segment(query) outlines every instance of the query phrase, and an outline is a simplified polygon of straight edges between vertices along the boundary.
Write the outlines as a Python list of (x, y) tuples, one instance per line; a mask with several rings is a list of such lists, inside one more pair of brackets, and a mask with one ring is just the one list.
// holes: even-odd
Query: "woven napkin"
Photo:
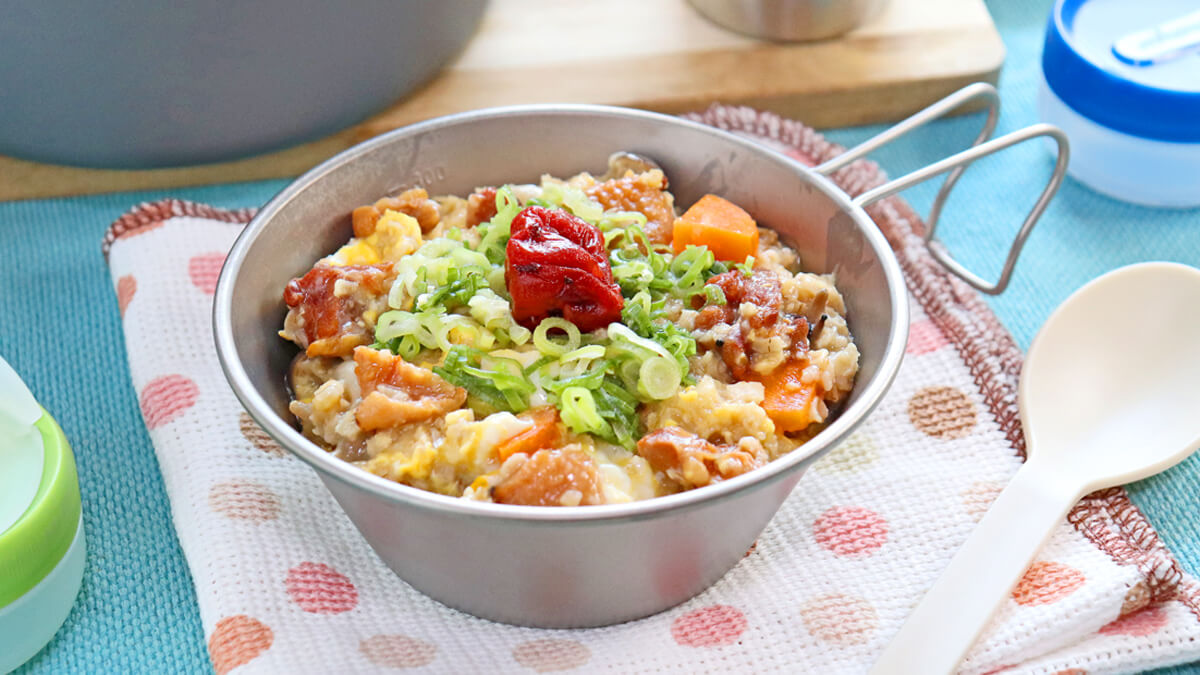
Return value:
[[(676, 608), (642, 620), (597, 629), (543, 630), (495, 624), (446, 608), (403, 583), (375, 555), (308, 466), (277, 447), (245, 414), (221, 375), (211, 333), (211, 300), (223, 258), (252, 211), (225, 211), (177, 200), (142, 205), (113, 224), (104, 243), (123, 321), (130, 373), (162, 470), (178, 535), (192, 574), (210, 656), (217, 673), (387, 672), (398, 668), (422, 672), (774, 672), (861, 673), (867, 669), (1021, 462), (1023, 447), (1015, 400), (1021, 352), (978, 295), (937, 267), (920, 237), (922, 223), (902, 201), (890, 198), (868, 209), (897, 252), (909, 286), (912, 321), (905, 360), (891, 391), (858, 432), (812, 467), (744, 559), (709, 590)], [(1200, 594), (1122, 490), (1113, 488), (1087, 497), (1058, 528), (961, 666), (964, 673), (1079, 673), (1126, 672), (1200, 658)], [(741, 134), (810, 165), (841, 151), (801, 124), (744, 108), (716, 106), (692, 118)], [(876, 166), (860, 161), (833, 177), (852, 196), (885, 179)]]

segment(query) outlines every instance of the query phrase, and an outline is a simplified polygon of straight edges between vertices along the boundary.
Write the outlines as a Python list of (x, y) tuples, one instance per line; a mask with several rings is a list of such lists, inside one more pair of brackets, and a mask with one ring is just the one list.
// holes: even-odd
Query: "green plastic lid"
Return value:
[(21, 380), (4, 360), (0, 358), (0, 609), (12, 603), (33, 588), (55, 568), (69, 549), (79, 525), (81, 508), (76, 467), (67, 439), (55, 421), (36, 402)]

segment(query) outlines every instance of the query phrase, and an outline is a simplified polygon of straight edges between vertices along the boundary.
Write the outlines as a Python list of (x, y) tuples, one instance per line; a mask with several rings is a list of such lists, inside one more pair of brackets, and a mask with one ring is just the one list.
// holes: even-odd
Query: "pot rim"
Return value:
[[(432, 119), (388, 132), (342, 151), (300, 176), (271, 199), (244, 228), (227, 255), (214, 295), (213, 328), (218, 357), (224, 375), (247, 413), (279, 444), (317, 470), (323, 480), (333, 478), (390, 502), (447, 514), (532, 523), (595, 523), (653, 518), (677, 510), (729, 499), (744, 491), (764, 487), (802, 468), (806, 461), (826, 451), (848, 436), (877, 406), (893, 382), (903, 358), (909, 322), (907, 289), (900, 266), (887, 240), (862, 207), (831, 180), (794, 160), (730, 132), (678, 117), (622, 107), (585, 104), (530, 104), (479, 109)], [(800, 447), (758, 469), (713, 485), (631, 503), (552, 508), (488, 503), (443, 495), (398, 483), (370, 473), (340, 459), (312, 443), (271, 408), (252, 383), (239, 358), (232, 328), (233, 289), (250, 246), (275, 215), (299, 194), (321, 181), (327, 174), (401, 138), (417, 136), (483, 119), (537, 115), (612, 116), (687, 128), (736, 144), (753, 153), (766, 154), (794, 171), (827, 196), (854, 221), (880, 262), (894, 311), (886, 346), (874, 377), (860, 387), (857, 400), (843, 409), (832, 423)]]

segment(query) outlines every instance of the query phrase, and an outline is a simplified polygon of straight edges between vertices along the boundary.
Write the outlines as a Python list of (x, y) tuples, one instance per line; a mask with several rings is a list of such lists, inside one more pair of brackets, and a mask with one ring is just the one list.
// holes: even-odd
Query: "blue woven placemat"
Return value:
[(109, 273), (99, 249), (106, 227), (135, 203), (176, 195), (225, 207), (263, 203), (282, 187), (284, 180), (263, 183), (0, 204), (0, 241), (4, 252), (0, 280), (0, 353), (21, 375), (43, 406), (57, 419), (72, 444), (79, 471), (88, 554), (82, 590), (75, 607), (55, 639), (21, 671), (49, 673), (211, 673), (191, 580), (170, 521), (169, 507), (154, 453), (129, 379), (120, 320)]
[[(231, 208), (261, 205), (285, 184), (285, 180), (253, 183), (0, 204), (0, 238), (5, 253), (0, 275), (0, 353), (20, 372), (44, 406), (59, 420), (73, 444), (79, 464), (89, 555), (81, 598), (55, 640), (20, 672), (210, 672), (189, 574), (170, 523), (169, 508), (153, 452), (128, 378), (117, 305), (98, 245), (107, 225), (138, 202), (175, 197)], [(1009, 291), (989, 303), (1024, 349), (1052, 309), (1086, 281), (1120, 265), (1151, 259), (1174, 260), (1200, 267), (1200, 210), (1166, 211), (1140, 208), (1105, 198), (1069, 180), (1029, 241)], [(1009, 240), (1049, 174), (1051, 162), (1043, 147), (1021, 147), (980, 163), (965, 175), (943, 218), (942, 239), (967, 266), (993, 277), (1005, 257)], [(1042, 35), (1050, 0), (992, 0), (988, 4), (1010, 53), (999, 85), (1004, 101), (1000, 133), (1037, 122), (1034, 104)], [(1200, 458), (1195, 457), (1164, 475), (1131, 487), (1131, 494), (1190, 573), (1200, 573), (1200, 535), (1193, 526), (1200, 508)], [(873, 155), (893, 176), (949, 154), (967, 145), (981, 121), (978, 115), (939, 123), (936, 128)], [(830, 139), (848, 146), (882, 129), (875, 127), (828, 132)], [(919, 210), (926, 209), (937, 186), (920, 186), (904, 195)], [(1132, 318), (1116, 315), (1117, 325)]]

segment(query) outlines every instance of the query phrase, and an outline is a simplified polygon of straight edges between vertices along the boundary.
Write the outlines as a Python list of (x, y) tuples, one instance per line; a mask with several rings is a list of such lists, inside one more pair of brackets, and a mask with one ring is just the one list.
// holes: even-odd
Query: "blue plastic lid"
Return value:
[(1041, 62), (1047, 83), (1054, 93), (1071, 108), (1101, 125), (1124, 133), (1158, 140), (1189, 143), (1200, 142), (1200, 5), (1194, 0), (1057, 0), (1051, 13)]

